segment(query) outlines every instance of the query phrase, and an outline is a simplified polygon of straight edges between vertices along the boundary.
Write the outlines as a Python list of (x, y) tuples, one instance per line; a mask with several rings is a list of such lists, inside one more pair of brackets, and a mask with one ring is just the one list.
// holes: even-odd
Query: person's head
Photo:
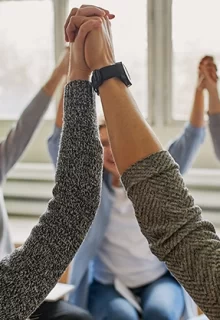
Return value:
[(118, 177), (119, 175), (114, 159), (111, 148), (109, 139), (106, 125), (104, 117), (102, 116), (103, 117), (99, 117), (99, 129), (101, 142), (103, 146), (104, 158), (104, 168), (109, 172), (115, 177)]

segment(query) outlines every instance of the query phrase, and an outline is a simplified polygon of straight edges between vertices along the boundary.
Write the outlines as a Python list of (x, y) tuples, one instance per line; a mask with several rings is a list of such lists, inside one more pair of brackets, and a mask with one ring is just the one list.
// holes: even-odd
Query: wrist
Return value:
[(211, 116), (211, 114), (216, 114), (220, 113), (220, 101), (219, 97), (218, 92), (216, 89), (215, 91), (211, 93), (209, 91), (209, 108), (208, 112)]
[(209, 96), (209, 97), (218, 98), (219, 100), (219, 96), (217, 86), (215, 87), (216, 86), (209, 88), (207, 88), (207, 89)]
[(117, 78), (111, 78), (105, 81), (100, 85), (99, 90), (100, 97), (102, 97), (103, 94), (105, 94), (105, 92), (113, 89), (114, 90), (127, 90), (127, 86), (121, 81)]
[(90, 79), (91, 74), (87, 72), (78, 71), (74, 71), (70, 73), (69, 73), (67, 77), (67, 83), (68, 83), (75, 80), (82, 80), (89, 81)]
[(113, 61), (109, 62), (111, 61), (107, 62), (107, 61), (100, 62), (100, 61), (94, 65), (93, 66), (91, 69), (92, 69), (92, 71), (101, 69), (102, 68), (113, 65), (116, 63)]
[(195, 95), (203, 95), (204, 93), (204, 88), (197, 87), (195, 91)]

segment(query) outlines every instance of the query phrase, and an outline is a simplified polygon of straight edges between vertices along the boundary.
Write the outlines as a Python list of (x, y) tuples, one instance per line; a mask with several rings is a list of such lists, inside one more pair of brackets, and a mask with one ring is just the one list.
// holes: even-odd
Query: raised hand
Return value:
[[(103, 54), (110, 58), (104, 63), (113, 63), (114, 60), (112, 54), (106, 55), (107, 50), (106, 42), (103, 41), (107, 39), (111, 45), (111, 36), (109, 19), (113, 19), (114, 15), (109, 13), (109, 11), (95, 6), (82, 6), (80, 9), (74, 8), (68, 17), (64, 27), (65, 29), (65, 37), (70, 43), (70, 54), (69, 81), (75, 79), (75, 78), (88, 80), (91, 73), (94, 69), (93, 69), (96, 64), (96, 59), (103, 63), (99, 56), (103, 57)], [(98, 33), (94, 34), (89, 37), (89, 33), (92, 31), (94, 32), (99, 29)], [(109, 52), (113, 53), (112, 48)]]
[(208, 90), (209, 98), (209, 106), (208, 111), (209, 115), (218, 114), (220, 113), (220, 102), (217, 85), (218, 79), (217, 72), (217, 68), (215, 63), (213, 57), (208, 56), (203, 59), (201, 66), (200, 64), (200, 71), (204, 78), (204, 87)]
[[(68, 81), (75, 80), (88, 80), (90, 76), (91, 72), (85, 60), (84, 51), (85, 41), (86, 37), (91, 30), (100, 26), (101, 22), (100, 18), (97, 16), (90, 18), (88, 18), (85, 16), (74, 15), (69, 18), (68, 25), (66, 22), (66, 34), (70, 42), (70, 53), (69, 66)], [(98, 8), (96, 14), (103, 14)], [(93, 9), (92, 13), (95, 14), (96, 9)], [(81, 11), (86, 11), (86, 9), (81, 9)]]
[(198, 71), (197, 89), (197, 90), (201, 91), (205, 89), (205, 77), (203, 73), (201, 72), (201, 68), (204, 62), (208, 57), (209, 56), (204, 56), (206, 57), (202, 58), (199, 64)]
[(218, 79), (217, 72), (217, 68), (215, 63), (213, 57), (207, 56), (204, 58), (203, 58), (202, 62), (199, 67), (199, 72), (202, 78), (203, 79), (201, 84), (207, 89), (209, 93), (210, 93), (217, 90), (217, 83)]
[(109, 20), (108, 16), (106, 16), (101, 18), (102, 22), (100, 28), (92, 31), (88, 36), (85, 43), (85, 59), (87, 64), (92, 71), (115, 63), (114, 49), (113, 46), (111, 30), (111, 24)]
[(211, 56), (205, 56), (200, 60), (198, 68), (198, 72), (197, 89), (199, 91), (203, 91), (206, 87), (205, 80), (205, 76), (202, 71), (203, 66), (208, 62), (211, 63), (213, 62), (213, 57)]
[(107, 10), (100, 7), (95, 6), (91, 5), (82, 5), (79, 9), (77, 8), (73, 8), (70, 13), (68, 17), (64, 26), (65, 40), (68, 42), (73, 42), (75, 38), (76, 34), (75, 32), (70, 33), (70, 29), (68, 29), (68, 26), (70, 22), (72, 17), (77, 16), (81, 16), (90, 17), (95, 16), (102, 17), (106, 16), (110, 19), (112, 19), (116, 16), (113, 14), (112, 14)]

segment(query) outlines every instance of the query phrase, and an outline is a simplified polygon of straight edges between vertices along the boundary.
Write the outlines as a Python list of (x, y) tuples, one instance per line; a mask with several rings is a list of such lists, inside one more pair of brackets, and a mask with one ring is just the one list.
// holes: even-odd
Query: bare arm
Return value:
[(100, 95), (102, 103), (112, 149), (118, 169), (121, 174), (129, 167), (137, 161), (146, 157), (154, 153), (162, 150), (162, 147), (157, 138), (150, 127), (143, 118), (128, 88), (120, 81), (116, 79), (111, 79), (103, 83), (103, 84), (100, 88)]

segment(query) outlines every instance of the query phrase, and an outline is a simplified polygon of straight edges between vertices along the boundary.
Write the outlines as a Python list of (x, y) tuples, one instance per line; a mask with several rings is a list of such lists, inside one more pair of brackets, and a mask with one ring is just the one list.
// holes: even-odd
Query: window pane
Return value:
[(216, 31), (220, 29), (220, 21), (219, 17), (220, 7), (220, 0), (173, 0), (172, 15), (172, 26), (173, 32), (172, 36), (173, 44), (173, 118), (177, 119), (183, 119), (188, 117), (192, 103), (194, 93), (197, 79), (197, 67), (201, 58), (206, 55), (213, 55), (218, 64), (220, 61), (220, 43), (216, 35)]
[[(29, 101), (47, 79), (54, 65), (53, 14), (53, 9), (52, 0), (44, 1), (8, 1), (0, 2), (0, 53), (1, 57), (0, 66), (0, 118), (12, 119), (17, 117), (25, 107)], [(50, 108), (48, 115), (53, 116), (53, 108)]]
[[(113, 35), (116, 59), (118, 61), (122, 61), (128, 70), (132, 80), (133, 85), (131, 86), (131, 90), (142, 112), (147, 116), (147, 41), (147, 0), (138, 0), (138, 7), (135, 9), (133, 0), (122, 1), (114, 0), (88, 0), (86, 4), (94, 4), (108, 9), (116, 15), (116, 17), (112, 22)], [(69, 8), (78, 7), (82, 4), (82, 0), (70, 0), (69, 4)], [(132, 42), (128, 40), (132, 38)]]

